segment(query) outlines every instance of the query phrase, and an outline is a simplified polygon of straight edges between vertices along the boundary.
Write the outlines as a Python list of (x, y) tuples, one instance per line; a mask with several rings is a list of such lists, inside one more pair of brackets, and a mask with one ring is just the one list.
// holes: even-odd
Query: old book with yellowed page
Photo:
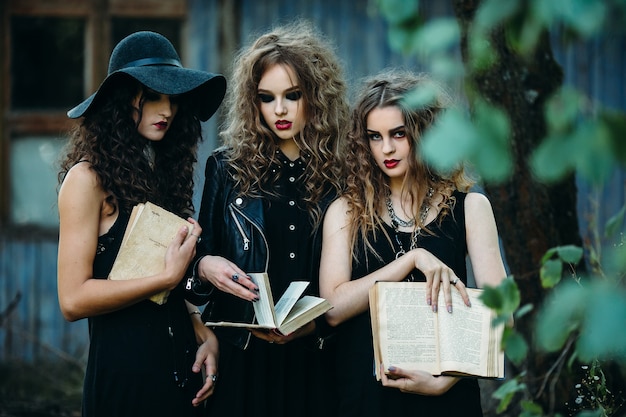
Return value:
[(381, 363), (387, 368), (393, 366), (409, 370), (423, 370), (435, 375), (471, 376), (486, 378), (504, 378), (504, 354), (500, 346), (504, 325), (493, 326), (494, 312), (483, 304), (479, 297), (483, 290), (467, 288), (471, 303), (471, 308), (465, 305), (458, 291), (452, 289), (453, 314), (447, 312), (444, 297), (441, 292), (438, 298), (438, 313), (434, 313), (426, 303), (426, 282), (377, 282), (371, 288), (369, 294), (376, 372), (376, 377), (380, 381)]
[(253, 303), (255, 314), (254, 323), (227, 322), (208, 322), (204, 325), (211, 327), (232, 327), (276, 329), (286, 336), (332, 308), (329, 302), (322, 298), (308, 295), (302, 296), (309, 283), (305, 281), (293, 281), (285, 291), (278, 302), (274, 305), (272, 293), (267, 273), (247, 273), (259, 288), (259, 300)]
[[(191, 233), (194, 224), (150, 202), (144, 204), (139, 204), (133, 208), (122, 242), (120, 249), (109, 275), (109, 279), (116, 280), (123, 280), (139, 278), (153, 275), (163, 271), (165, 267), (165, 256), (167, 249), (182, 226), (186, 226)], [(150, 297), (150, 300), (158, 304), (165, 304), (170, 291), (164, 291)]]

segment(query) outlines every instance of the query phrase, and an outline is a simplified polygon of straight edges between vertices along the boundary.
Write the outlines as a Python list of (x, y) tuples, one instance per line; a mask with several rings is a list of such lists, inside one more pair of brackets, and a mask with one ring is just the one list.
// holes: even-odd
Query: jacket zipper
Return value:
[[(235, 210), (233, 206), (232, 205), (228, 208), (230, 209), (230, 213), (241, 236), (243, 241), (243, 248), (245, 251), (249, 250), (249, 246), (250, 240), (246, 234), (245, 233), (234, 212)], [(240, 211), (239, 213), (243, 215)]]
[[(246, 219), (259, 233), (261, 236), (266, 248), (266, 263), (265, 270), (266, 272), (268, 267), (269, 261), (269, 249), (267, 241), (265, 235), (259, 226), (254, 222), (244, 213), (231, 204), (230, 202), (229, 207), (230, 213), (235, 223), (235, 224), (241, 235), (243, 240), (244, 250), (249, 250), (249, 246), (250, 240), (244, 231), (240, 223), (235, 214), (236, 212)], [(248, 332), (248, 336), (243, 348), (245, 351), (249, 345), (252, 336), (251, 332)], [(253, 315), (253, 321), (257, 318)]]

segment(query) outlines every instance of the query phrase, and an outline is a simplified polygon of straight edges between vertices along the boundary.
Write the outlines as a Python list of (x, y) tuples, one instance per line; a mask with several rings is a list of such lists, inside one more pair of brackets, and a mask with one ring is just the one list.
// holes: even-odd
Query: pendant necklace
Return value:
[(396, 259), (405, 254), (406, 252), (399, 238), (399, 227), (409, 227), (416, 226), (413, 231), (411, 237), (410, 250), (417, 248), (418, 237), (421, 233), (422, 227), (425, 223), (430, 207), (430, 201), (434, 193), (433, 187), (430, 187), (422, 205), (420, 212), (419, 224), (415, 225), (415, 220), (414, 218), (408, 221), (401, 219), (396, 215), (392, 205), (390, 196), (388, 194), (386, 201), (387, 208), (395, 234), (395, 239), (399, 249), (396, 253)]

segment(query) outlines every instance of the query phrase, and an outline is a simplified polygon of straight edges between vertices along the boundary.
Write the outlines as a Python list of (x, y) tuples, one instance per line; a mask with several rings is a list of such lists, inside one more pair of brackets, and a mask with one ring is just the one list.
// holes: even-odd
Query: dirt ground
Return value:
[(0, 363), (0, 417), (80, 417), (80, 407), (82, 387), (83, 369), (73, 364), (61, 363), (40, 363), (32, 364), (13, 362), (13, 363)]

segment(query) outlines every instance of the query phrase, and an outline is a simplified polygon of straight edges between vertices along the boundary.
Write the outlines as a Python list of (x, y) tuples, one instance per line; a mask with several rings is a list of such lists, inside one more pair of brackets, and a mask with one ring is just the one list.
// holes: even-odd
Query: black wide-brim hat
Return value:
[(161, 94), (170, 95), (185, 95), (189, 94), (188, 98), (192, 100), (192, 107), (201, 121), (206, 121), (215, 113), (224, 98), (226, 87), (226, 81), (223, 75), (203, 71), (184, 68), (176, 51), (168, 39), (158, 33), (147, 31), (140, 31), (129, 35), (117, 44), (113, 51), (109, 62), (108, 75), (96, 92), (81, 103), (66, 113), (71, 118), (78, 118), (86, 114), (95, 107), (108, 90), (122, 77), (131, 77), (147, 87)]

